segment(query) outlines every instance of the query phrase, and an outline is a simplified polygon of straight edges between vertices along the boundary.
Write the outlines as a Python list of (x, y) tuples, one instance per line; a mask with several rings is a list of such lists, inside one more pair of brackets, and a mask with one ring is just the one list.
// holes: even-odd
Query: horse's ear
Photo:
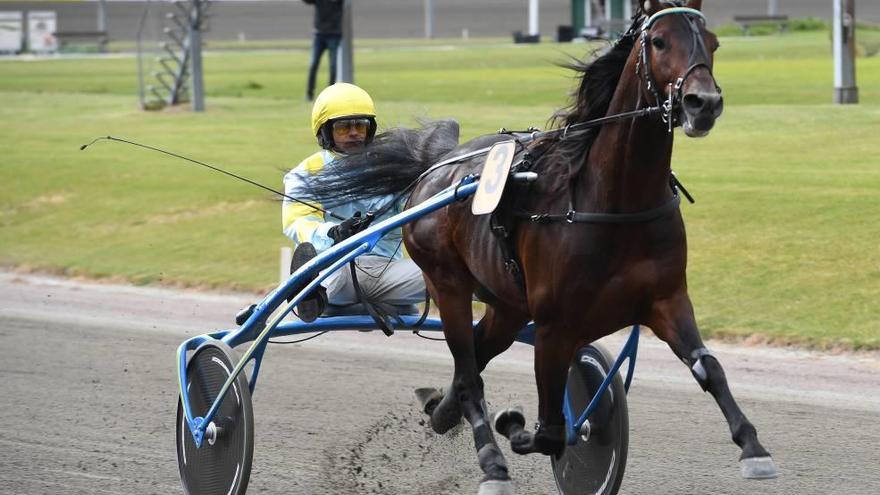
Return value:
[(645, 13), (650, 16), (662, 9), (662, 4), (661, 0), (642, 0), (642, 8)]
[(702, 0), (689, 0), (687, 6), (687, 7), (692, 8), (696, 10), (701, 10), (702, 4)]

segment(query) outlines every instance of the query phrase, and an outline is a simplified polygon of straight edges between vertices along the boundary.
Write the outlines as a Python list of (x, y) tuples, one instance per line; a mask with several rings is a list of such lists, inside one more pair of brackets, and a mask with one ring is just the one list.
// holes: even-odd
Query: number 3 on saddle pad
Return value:
[(492, 213), (499, 204), (515, 154), (515, 141), (503, 141), (493, 145), (489, 151), (480, 177), (480, 182), (472, 203), (472, 214), (481, 215)]

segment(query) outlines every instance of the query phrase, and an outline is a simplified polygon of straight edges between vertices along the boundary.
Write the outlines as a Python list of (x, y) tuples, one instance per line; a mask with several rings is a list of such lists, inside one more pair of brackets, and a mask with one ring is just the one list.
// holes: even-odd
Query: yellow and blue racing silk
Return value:
[[(282, 226), (284, 234), (297, 245), (303, 242), (311, 242), (319, 253), (333, 246), (333, 241), (328, 235), (328, 231), (341, 222), (331, 218), (327, 220), (323, 212), (285, 198), (282, 207)], [(325, 166), (333, 161), (338, 156), (328, 150), (322, 150), (310, 156), (285, 175), (284, 180), (285, 194), (296, 198), (300, 191), (307, 190), (309, 177), (321, 173)], [(328, 210), (342, 218), (349, 218), (359, 211), (363, 215), (370, 211), (377, 211), (394, 199), (392, 195), (328, 205), (312, 202), (318, 207)], [(377, 244), (371, 253), (396, 260), (402, 257), (403, 249), (400, 244), (402, 235), (401, 229), (397, 228), (387, 233)], [(373, 221), (373, 225), (401, 211), (402, 201), (386, 213)]]

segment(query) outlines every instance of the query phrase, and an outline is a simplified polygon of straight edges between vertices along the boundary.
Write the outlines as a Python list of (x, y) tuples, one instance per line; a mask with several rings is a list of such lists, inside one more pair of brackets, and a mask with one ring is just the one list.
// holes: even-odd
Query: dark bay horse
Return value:
[[(600, 58), (576, 67), (583, 74), (572, 105), (555, 116), (564, 131), (544, 134), (520, 145), (534, 158), (531, 168), (539, 178), (517, 197), (509, 242), (521, 270), (518, 277), (511, 273), (500, 239), (491, 232), (489, 215), (472, 216), (468, 199), (410, 223), (404, 230), (404, 240), (411, 257), (422, 269), (430, 292), (441, 314), (447, 344), (454, 358), (453, 382), (431, 413), (431, 426), (442, 434), (465, 418), (472, 426), (480, 465), (485, 474), (480, 493), (512, 493), (508, 468), (489, 425), (480, 374), (491, 359), (511, 346), (519, 329), (532, 319), (537, 325), (534, 362), (539, 399), (539, 427), (511, 436), (511, 448), (518, 453), (560, 454), (566, 444), (562, 407), (568, 369), (576, 349), (633, 324), (647, 325), (691, 371), (700, 386), (713, 395), (729, 425), (734, 442), (742, 448), (742, 472), (745, 477), (771, 477), (776, 474), (770, 455), (758, 441), (756, 430), (735, 402), (720, 363), (702, 344), (686, 284), (686, 235), (674, 188), (670, 187), (673, 138), (669, 120), (691, 137), (706, 136), (722, 111), (722, 98), (711, 69), (718, 39), (704, 27), (700, 0), (692, 0), (686, 5), (650, 0), (625, 36)], [(365, 153), (349, 156), (316, 184), (317, 196), (351, 197), (399, 192), (415, 181), (408, 204), (417, 204), (468, 175), (479, 173), (485, 155), (462, 159), (424, 174), (432, 164), (511, 139), (511, 133), (483, 136), (457, 147), (457, 125), (439, 122), (419, 130), (393, 130), (380, 135)], [(667, 110), (639, 118), (616, 120), (588, 130), (575, 130), (580, 122), (655, 106), (665, 105)], [(471, 300), (474, 293), (487, 304), (486, 314), (473, 329)], [(605, 214), (604, 221), (590, 220), (596, 214)]]

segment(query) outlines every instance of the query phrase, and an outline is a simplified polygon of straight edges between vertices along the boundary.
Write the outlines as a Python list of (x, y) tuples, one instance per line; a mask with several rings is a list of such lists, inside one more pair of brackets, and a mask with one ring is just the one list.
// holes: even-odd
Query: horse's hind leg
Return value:
[(508, 349), (514, 342), (518, 333), (530, 319), (529, 315), (511, 307), (497, 308), (487, 305), (485, 314), (474, 330), (475, 351), (478, 370), (481, 372), (494, 357)]
[(742, 475), (747, 478), (772, 478), (778, 474), (768, 451), (760, 444), (755, 428), (738, 406), (730, 391), (724, 371), (720, 363), (704, 346), (697, 328), (691, 303), (687, 295), (683, 291), (676, 297), (656, 302), (653, 308), (649, 325), (656, 335), (667, 343), (673, 351), (690, 369), (700, 386), (714, 397), (730, 427), (733, 441), (742, 449), (741, 461)]
[[(490, 360), (510, 347), (515, 340), (517, 333), (529, 320), (529, 316), (513, 309), (498, 311), (491, 306), (487, 306), (485, 315), (473, 330), (474, 345), (477, 369), (479, 374), (486, 367)], [(452, 387), (444, 396), (434, 389), (418, 389), (416, 393), (425, 408), (425, 412), (432, 416), (432, 428), (438, 433), (442, 434), (459, 423), (462, 416), (461, 405)]]
[(443, 322), (443, 329), (446, 340), (455, 360), (455, 371), (452, 383), (444, 393), (432, 388), (421, 388), (416, 390), (416, 395), (421, 403), (425, 413), (430, 416), (432, 429), (439, 434), (445, 433), (460, 423), (462, 416), (461, 404), (459, 400), (459, 395), (456, 389), (458, 372), (458, 364), (459, 360), (456, 356), (456, 352), (452, 350), (454, 343), (457, 339), (450, 340), (449, 335), (454, 328), (463, 324), (458, 322), (471, 320), (472, 309), (469, 305), (465, 308), (459, 302), (437, 290), (430, 277), (426, 273), (425, 280), (427, 289), (438, 308)]
[(438, 432), (449, 428), (450, 423), (457, 424), (462, 413), (472, 426), (479, 464), (485, 475), (480, 486), (480, 495), (499, 495), (512, 493), (512, 483), (509, 476), (506, 461), (496, 442), (488, 418), (483, 393), (483, 383), (480, 377), (476, 359), (471, 301), (472, 288), (469, 283), (470, 275), (465, 269), (457, 270), (453, 267), (445, 266), (426, 273), (427, 284), (436, 302), (442, 318), (446, 342), (453, 356), (455, 369), (452, 384), (440, 403), (431, 414), (432, 427)]

